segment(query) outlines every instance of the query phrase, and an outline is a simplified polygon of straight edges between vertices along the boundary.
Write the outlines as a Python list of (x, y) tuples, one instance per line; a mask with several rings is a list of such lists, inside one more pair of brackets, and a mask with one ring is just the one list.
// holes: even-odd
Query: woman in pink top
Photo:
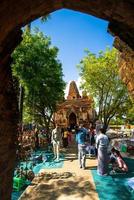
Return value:
[(128, 168), (126, 164), (122, 158), (122, 156), (120, 155), (121, 154), (116, 152), (117, 162), (119, 169), (120, 169), (125, 172), (128, 172)]
[(116, 160), (114, 166), (113, 165), (114, 170), (115, 170), (119, 171), (117, 170), (121, 171), (120, 170), (124, 172), (128, 172), (128, 168), (121, 155), (119, 151), (113, 148), (112, 150), (111, 150), (114, 155), (116, 158)]

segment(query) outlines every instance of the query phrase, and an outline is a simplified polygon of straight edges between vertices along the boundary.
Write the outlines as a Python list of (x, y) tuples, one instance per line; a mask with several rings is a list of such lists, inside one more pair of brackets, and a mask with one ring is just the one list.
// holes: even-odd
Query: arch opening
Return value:
[(73, 112), (71, 114), (70, 112), (69, 118), (69, 122), (68, 123), (69, 127), (71, 130), (74, 129), (77, 124), (76, 114)]

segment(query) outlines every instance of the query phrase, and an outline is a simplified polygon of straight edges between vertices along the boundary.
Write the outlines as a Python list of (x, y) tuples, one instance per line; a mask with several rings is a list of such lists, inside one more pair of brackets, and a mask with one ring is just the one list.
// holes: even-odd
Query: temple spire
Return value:
[(80, 95), (76, 84), (75, 81), (73, 81), (70, 83), (69, 90), (67, 98), (68, 100), (81, 98), (81, 96)]

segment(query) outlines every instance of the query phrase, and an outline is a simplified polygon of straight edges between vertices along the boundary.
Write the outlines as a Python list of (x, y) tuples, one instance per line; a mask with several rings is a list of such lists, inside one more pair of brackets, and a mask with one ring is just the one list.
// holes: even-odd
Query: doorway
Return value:
[(69, 126), (71, 130), (74, 129), (77, 123), (76, 117), (75, 113), (72, 112), (69, 116)]

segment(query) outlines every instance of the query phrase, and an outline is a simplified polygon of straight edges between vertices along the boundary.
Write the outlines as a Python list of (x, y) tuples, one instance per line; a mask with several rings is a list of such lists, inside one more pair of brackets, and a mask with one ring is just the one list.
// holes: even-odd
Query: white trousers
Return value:
[(59, 153), (60, 143), (58, 142), (54, 142), (53, 145), (53, 150), (54, 156), (55, 156), (58, 161), (59, 159)]

